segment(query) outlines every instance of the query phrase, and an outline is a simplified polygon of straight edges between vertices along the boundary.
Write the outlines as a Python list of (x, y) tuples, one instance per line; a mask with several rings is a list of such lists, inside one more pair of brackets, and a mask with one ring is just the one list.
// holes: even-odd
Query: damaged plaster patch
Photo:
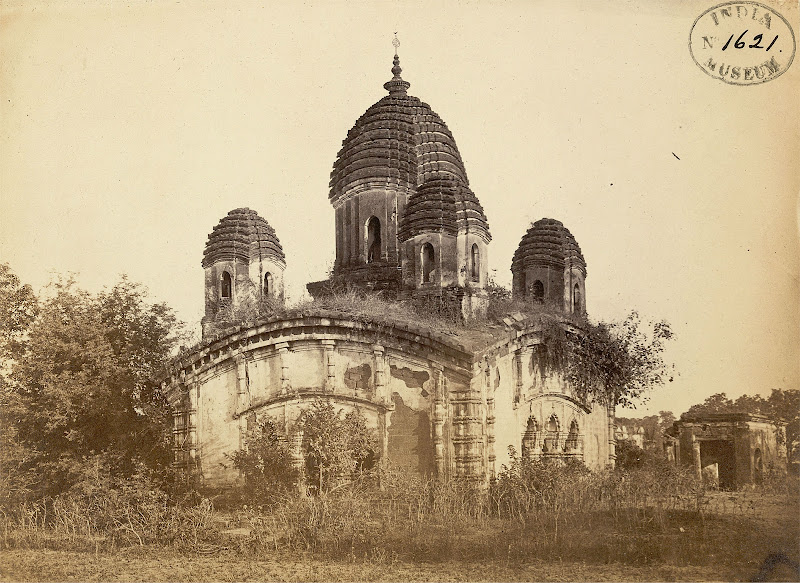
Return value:
[(361, 390), (363, 391), (371, 389), (371, 383), (372, 371), (369, 364), (363, 364), (357, 367), (351, 367), (347, 369), (344, 375), (344, 381), (349, 390)]
[(390, 365), (391, 376), (404, 382), (408, 388), (422, 388), (424, 383), (429, 380), (430, 377), (428, 373), (424, 371), (414, 371), (405, 367), (398, 367), (394, 365)]

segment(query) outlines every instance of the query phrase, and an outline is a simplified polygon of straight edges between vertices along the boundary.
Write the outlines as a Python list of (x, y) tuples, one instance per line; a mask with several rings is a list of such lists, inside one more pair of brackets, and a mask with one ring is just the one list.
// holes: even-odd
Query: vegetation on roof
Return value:
[(664, 360), (664, 351), (672, 333), (669, 323), (645, 321), (634, 310), (621, 322), (592, 322), (583, 314), (566, 314), (545, 304), (514, 300), (507, 289), (491, 285), (486, 316), (465, 321), (458, 310), (446, 302), (414, 298), (405, 300), (388, 299), (381, 294), (352, 289), (288, 306), (273, 300), (244, 302), (233, 308), (222, 310), (209, 328), (206, 342), (212, 342), (239, 330), (272, 321), (333, 312), (349, 319), (369, 324), (426, 329), (434, 336), (445, 335), (471, 352), (480, 352), (508, 338), (518, 330), (535, 329), (546, 347), (545, 364), (549, 371), (561, 373), (575, 390), (578, 398), (585, 401), (590, 397), (600, 402), (634, 408), (646, 400), (648, 391), (674, 379), (674, 366)]

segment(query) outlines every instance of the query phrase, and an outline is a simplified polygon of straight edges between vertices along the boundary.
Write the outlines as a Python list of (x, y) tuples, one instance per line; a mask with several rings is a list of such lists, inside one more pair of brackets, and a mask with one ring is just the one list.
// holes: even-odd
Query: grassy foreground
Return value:
[[(109, 546), (107, 539), (71, 538), (55, 533), (20, 536), (6, 531), (4, 550), (0, 551), (0, 581), (445, 581), (545, 581), (800, 580), (800, 573), (789, 564), (800, 559), (800, 529), (797, 518), (800, 505), (792, 493), (774, 494), (754, 492), (704, 494), (702, 512), (673, 510), (660, 517), (645, 508), (620, 510), (616, 517), (606, 512), (567, 516), (559, 522), (561, 531), (557, 536), (549, 523), (551, 515), (517, 521), (487, 517), (450, 522), (442, 516), (419, 519), (405, 510), (392, 514), (390, 523), (378, 524), (365, 516), (358, 516), (358, 506), (327, 507), (328, 531), (339, 534), (325, 545), (300, 538), (291, 546), (281, 534), (271, 541), (267, 525), (275, 514), (213, 512), (200, 531), (214, 535), (171, 545), (150, 543)], [(359, 536), (344, 536), (337, 508), (365, 523)], [(309, 506), (320, 512), (319, 501), (311, 501)]]
[(192, 490), (177, 499), (155, 489), (144, 479), (119, 489), (102, 487), (0, 509), (0, 580), (9, 581), (243, 581), (247, 580), (332, 581), (400, 580), (407, 581), (596, 580), (800, 580), (800, 482), (796, 478), (771, 480), (758, 487), (734, 492), (710, 491), (687, 470), (659, 462), (632, 469), (590, 472), (581, 464), (515, 458), (487, 490), (463, 480), (426, 480), (390, 468), (308, 497), (295, 490), (258, 491), (246, 486), (241, 491), (199, 492)]

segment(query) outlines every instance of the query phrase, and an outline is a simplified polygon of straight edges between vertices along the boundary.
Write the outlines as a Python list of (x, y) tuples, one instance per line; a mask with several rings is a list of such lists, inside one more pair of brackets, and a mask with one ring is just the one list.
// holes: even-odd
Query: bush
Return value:
[(559, 512), (575, 503), (575, 494), (585, 489), (590, 472), (582, 462), (572, 459), (519, 457), (513, 447), (509, 447), (509, 453), (512, 461), (509, 467), (504, 465), (490, 489), (490, 496), (493, 512), (501, 518), (510, 518), (525, 521), (530, 513), (545, 511)]
[(245, 479), (244, 498), (252, 504), (271, 506), (297, 483), (299, 475), (297, 470), (293, 467), (287, 441), (278, 431), (275, 422), (265, 417), (247, 432), (245, 449), (236, 452), (230, 456), (234, 466), (243, 473)]
[(618, 440), (616, 446), (616, 469), (630, 471), (631, 470), (641, 468), (645, 466), (656, 464), (660, 461), (654, 453), (644, 450), (638, 446), (631, 440)]
[(342, 410), (336, 411), (332, 403), (318, 398), (305, 413), (299, 427), (303, 434), (303, 448), (305, 455), (305, 470), (307, 482), (313, 491), (319, 493), (338, 487), (351, 481), (372, 468), (376, 462), (378, 448), (377, 437), (374, 431), (367, 427), (366, 420), (360, 411), (352, 411), (342, 416)]

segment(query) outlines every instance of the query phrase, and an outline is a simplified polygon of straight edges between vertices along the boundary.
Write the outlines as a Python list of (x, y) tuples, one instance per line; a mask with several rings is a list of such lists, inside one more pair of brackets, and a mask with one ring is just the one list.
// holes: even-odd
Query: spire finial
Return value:
[(384, 84), (384, 88), (388, 91), (390, 95), (394, 96), (407, 94), (407, 90), (411, 85), (400, 77), (402, 70), (400, 66), (399, 57), (397, 51), (400, 45), (400, 42), (397, 36), (397, 31), (391, 44), (394, 46), (395, 50), (392, 69), (393, 79)]

